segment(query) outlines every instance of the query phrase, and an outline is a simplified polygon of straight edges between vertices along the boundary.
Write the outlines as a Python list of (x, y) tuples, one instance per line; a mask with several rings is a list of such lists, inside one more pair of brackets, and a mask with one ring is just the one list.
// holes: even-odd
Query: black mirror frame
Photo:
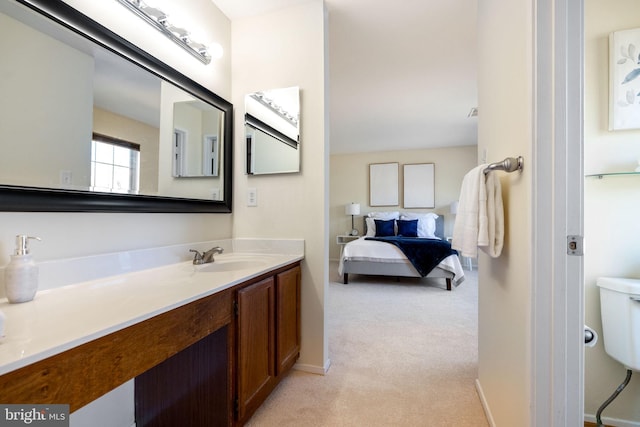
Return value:
[(0, 211), (21, 212), (136, 212), (159, 213), (232, 213), (233, 151), (233, 105), (229, 102), (139, 48), (60, 0), (14, 0), (19, 3), (66, 27), (124, 58), (133, 62), (150, 72), (225, 112), (224, 128), (223, 179), (223, 201), (215, 201), (185, 198), (107, 193), (19, 186), (0, 185)]

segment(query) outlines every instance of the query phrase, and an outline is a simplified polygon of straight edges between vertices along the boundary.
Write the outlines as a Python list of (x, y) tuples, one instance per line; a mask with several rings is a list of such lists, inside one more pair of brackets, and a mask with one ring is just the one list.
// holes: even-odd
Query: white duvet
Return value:
[[(411, 263), (401, 250), (395, 245), (379, 241), (370, 240), (366, 240), (364, 236), (352, 241), (345, 245), (339, 262), (338, 273), (343, 275), (344, 260), (357, 261), (367, 261), (387, 263)], [(456, 285), (462, 282), (464, 278), (464, 272), (457, 256), (452, 254), (436, 266), (455, 275), (453, 280)]]

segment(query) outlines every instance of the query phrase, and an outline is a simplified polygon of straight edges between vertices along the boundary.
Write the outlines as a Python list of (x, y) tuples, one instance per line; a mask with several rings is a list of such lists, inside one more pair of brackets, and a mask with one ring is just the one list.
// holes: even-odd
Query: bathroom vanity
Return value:
[(235, 425), (243, 425), (250, 417), (297, 360), (300, 348), (300, 266), (295, 264), (274, 271), (210, 297), (214, 307), (204, 306), (204, 311), (215, 310), (219, 318), (210, 323), (206, 320), (200, 325), (187, 315), (184, 319), (176, 318), (178, 325), (197, 323), (193, 330), (182, 331), (182, 336), (202, 338), (160, 364), (138, 376), (135, 383), (136, 426), (169, 425), (212, 426), (232, 425), (231, 420), (235, 420)]
[[(0, 358), (0, 401), (4, 403), (68, 403), (72, 412), (135, 377), (136, 426), (166, 425), (217, 426), (243, 425), (295, 363), (300, 352), (300, 329), (301, 255), (240, 255), (241, 261), (232, 261), (235, 254), (230, 254), (211, 270), (185, 262), (41, 292), (33, 302), (22, 304), (1, 304), (8, 317), (8, 327)], [(25, 329), (15, 328), (18, 322)]]

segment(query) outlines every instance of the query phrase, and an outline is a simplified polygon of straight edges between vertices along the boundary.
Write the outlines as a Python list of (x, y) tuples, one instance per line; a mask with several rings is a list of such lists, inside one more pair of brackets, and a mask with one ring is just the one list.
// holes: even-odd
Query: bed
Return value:
[[(375, 236), (375, 231), (371, 231), (375, 217), (366, 216), (365, 221), (365, 235), (345, 245), (340, 258), (338, 272), (343, 278), (344, 285), (349, 283), (349, 274), (376, 275), (399, 277), (416, 277), (439, 278), (445, 279), (447, 290), (451, 290), (453, 285), (458, 286), (464, 279), (464, 272), (457, 255), (450, 255), (445, 258), (424, 276), (420, 273), (399, 247), (386, 242), (367, 239)], [(377, 217), (396, 219), (392, 217), (417, 219), (426, 221), (430, 221), (430, 231), (418, 237), (425, 237), (425, 240), (440, 239), (440, 245), (447, 241), (444, 237), (444, 219), (434, 214), (402, 214), (393, 212), (391, 213), (377, 213)], [(398, 231), (396, 225), (395, 234)]]

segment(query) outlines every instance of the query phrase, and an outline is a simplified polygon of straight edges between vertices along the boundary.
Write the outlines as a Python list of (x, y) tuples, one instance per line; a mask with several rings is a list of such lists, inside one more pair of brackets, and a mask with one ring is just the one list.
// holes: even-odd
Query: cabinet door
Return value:
[(238, 309), (238, 342), (238, 420), (244, 420), (247, 415), (252, 413), (264, 400), (270, 392), (275, 382), (275, 337), (274, 296), (275, 283), (274, 278), (270, 277), (238, 291), (237, 299)]
[(296, 267), (276, 275), (276, 361), (277, 376), (292, 367), (298, 358), (300, 350), (300, 278), (301, 272), (300, 267)]

